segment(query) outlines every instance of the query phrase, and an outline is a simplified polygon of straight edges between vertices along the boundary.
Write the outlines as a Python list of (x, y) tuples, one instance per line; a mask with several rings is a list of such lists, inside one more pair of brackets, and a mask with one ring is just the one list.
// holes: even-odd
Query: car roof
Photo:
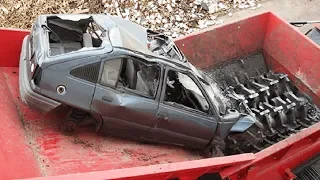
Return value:
[[(134, 52), (143, 54), (150, 57), (151, 56), (157, 58), (161, 58), (161, 59), (185, 68), (190, 69), (189, 63), (187, 61), (183, 54), (183, 58), (185, 59), (181, 60), (171, 58), (159, 55), (151, 51), (148, 47), (148, 29), (129, 20), (123, 19), (118, 17), (105, 14), (51, 14), (46, 15), (40, 15), (44, 19), (55, 16), (62, 19), (71, 20), (77, 21), (81, 19), (87, 19), (92, 17), (95, 22), (105, 29), (108, 33), (110, 42), (110, 46), (106, 46), (103, 50), (99, 49), (100, 53), (107, 53), (111, 52), (113, 48), (117, 48), (126, 49)], [(61, 56), (59, 57), (51, 57), (50, 56), (51, 60), (47, 59), (47, 63), (51, 64), (57, 62), (65, 56)], [(94, 53), (95, 50), (91, 50), (91, 54)], [(69, 55), (75, 55), (73, 53)]]

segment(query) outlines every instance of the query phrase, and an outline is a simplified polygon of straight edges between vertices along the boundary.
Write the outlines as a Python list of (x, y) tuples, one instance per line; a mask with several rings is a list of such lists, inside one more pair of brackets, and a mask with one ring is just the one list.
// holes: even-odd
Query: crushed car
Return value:
[[(258, 150), (263, 147), (258, 147), (266, 139), (265, 135), (271, 136), (276, 131), (269, 117), (265, 123), (262, 106), (272, 111), (273, 106), (266, 104), (258, 104), (260, 95), (269, 91), (267, 86), (275, 84), (271, 79), (275, 78), (285, 82), (288, 78), (279, 74), (270, 73), (266, 76), (260, 76), (251, 82), (251, 86), (261, 91), (254, 91), (238, 82), (233, 87), (229, 86), (223, 90), (203, 72), (194, 67), (176, 45), (172, 39), (160, 33), (152, 31), (127, 20), (104, 14), (95, 14), (91, 15), (40, 15), (36, 20), (29, 35), (24, 38), (20, 60), (20, 89), (21, 99), (32, 108), (47, 113), (61, 106), (68, 107), (70, 111), (62, 124), (63, 131), (72, 133), (82, 124), (94, 124), (98, 132), (143, 141), (169, 144), (202, 150), (209, 156), (218, 154), (228, 149), (230, 153), (239, 147), (246, 151), (249, 146)], [(318, 111), (312, 104), (308, 103), (307, 98), (298, 98), (293, 94), (287, 93), (288, 98), (302, 107), (306, 107), (308, 111)], [(278, 99), (276, 103), (282, 105), (287, 103)]]

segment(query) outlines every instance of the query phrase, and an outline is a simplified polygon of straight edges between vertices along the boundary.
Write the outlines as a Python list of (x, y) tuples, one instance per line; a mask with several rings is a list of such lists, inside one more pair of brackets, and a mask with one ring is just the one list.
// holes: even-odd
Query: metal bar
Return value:
[(319, 21), (293, 21), (289, 22), (290, 24), (295, 25), (300, 25), (309, 24), (320, 23), (320, 19)]
[(225, 167), (243, 163), (254, 160), (255, 156), (251, 153), (247, 153), (249, 154), (244, 154), (231, 156), (212, 158), (207, 159), (190, 161), (174, 163), (154, 165), (142, 167), (129, 168), (97, 172), (73, 174), (58, 176), (32, 178), (30, 179), (53, 180), (60, 179), (71, 180), (76, 179), (80, 180), (88, 179), (92, 180), (105, 179), (113, 180), (112, 179), (165, 179), (170, 175), (169, 178), (179, 177), (185, 174), (191, 173), (194, 178), (201, 176), (205, 172), (216, 172), (220, 170)]

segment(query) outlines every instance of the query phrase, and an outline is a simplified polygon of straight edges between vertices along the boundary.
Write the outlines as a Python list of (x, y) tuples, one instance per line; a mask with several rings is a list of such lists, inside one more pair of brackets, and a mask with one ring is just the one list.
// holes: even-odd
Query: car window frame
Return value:
[[(118, 88), (117, 87), (118, 82), (119, 80), (120, 72), (122, 68), (123, 64), (123, 58), (118, 57), (116, 58), (105, 59), (103, 60), (102, 61), (100, 68), (100, 71), (97, 83), (103, 86), (108, 87), (115, 89), (120, 89)], [(122, 61), (120, 65), (120, 70), (118, 75), (117, 78), (115, 85), (115, 86), (110, 85), (112, 84), (103, 83), (102, 81), (102, 77), (105, 63), (107, 61), (115, 60), (116, 59), (120, 60)]]
[(29, 44), (30, 42), (29, 46), (30, 48), (29, 50), (30, 54), (36, 53), (35, 52), (35, 36), (37, 29), (36, 30), (37, 26), (36, 23), (33, 23), (31, 29), (29, 36)]
[[(128, 93), (142, 97), (150, 99), (155, 99), (153, 100), (159, 101), (161, 93), (162, 82), (163, 76), (163, 64), (159, 62), (151, 62), (153, 63), (157, 63), (160, 69), (160, 75), (157, 89), (155, 94), (153, 97), (144, 94), (139, 91), (135, 90), (125, 87), (117, 87), (118, 83), (121, 72), (118, 75), (116, 85), (114, 86), (107, 84), (101, 83), (101, 78), (103, 73), (105, 61), (117, 59), (130, 59), (134, 61), (139, 61), (143, 63), (148, 63), (148, 60), (145, 59), (140, 57), (136, 57), (131, 55), (130, 56), (126, 55), (118, 55), (120, 56), (115, 56), (111, 57), (103, 58), (101, 62), (100, 70), (98, 79), (97, 84), (98, 84), (104, 87), (110, 88), (121, 93)], [(123, 62), (122, 61), (120, 69), (122, 69)]]
[[(168, 66), (164, 68), (166, 69), (165, 70), (163, 78), (163, 83), (161, 89), (160, 103), (164, 105), (168, 106), (181, 110), (186, 111), (190, 113), (198, 114), (202, 116), (210, 116), (214, 115), (213, 109), (210, 101), (209, 97), (201, 85), (198, 81), (196, 77), (189, 71), (181, 70)], [(166, 89), (166, 85), (165, 80), (167, 79), (167, 75), (170, 70), (178, 72), (188, 76), (188, 77), (192, 79), (199, 89), (207, 102), (209, 106), (208, 112), (203, 112), (203, 111), (191, 108), (178, 103), (169, 103), (164, 101), (165, 93)]]

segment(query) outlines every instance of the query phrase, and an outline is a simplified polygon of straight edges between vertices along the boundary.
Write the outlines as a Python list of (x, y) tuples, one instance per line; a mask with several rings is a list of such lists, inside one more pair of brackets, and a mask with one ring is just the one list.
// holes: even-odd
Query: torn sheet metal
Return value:
[(91, 15), (83, 14), (78, 14), (74, 15), (70, 14), (60, 14), (55, 16), (59, 17), (61, 19), (65, 20), (78, 21), (82, 19), (87, 19), (91, 17)]
[(230, 131), (233, 132), (244, 132), (255, 123), (255, 117), (249, 116), (251, 115), (247, 115), (239, 119), (236, 123), (237, 124), (234, 124)]

